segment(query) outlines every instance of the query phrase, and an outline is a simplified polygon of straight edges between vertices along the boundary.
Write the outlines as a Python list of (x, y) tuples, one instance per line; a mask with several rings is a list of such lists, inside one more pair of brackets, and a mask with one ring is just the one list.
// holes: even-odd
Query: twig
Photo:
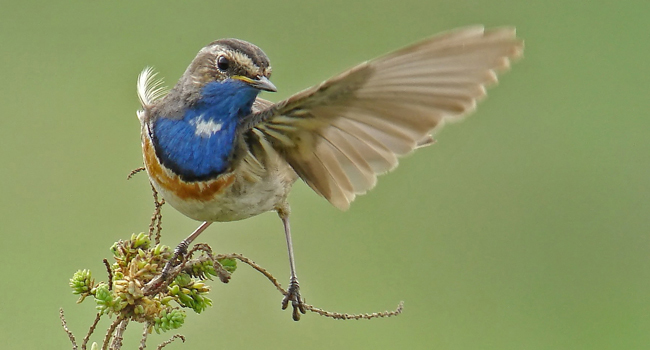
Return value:
[(161, 209), (164, 204), (165, 204), (165, 201), (166, 200), (162, 199), (157, 203), (156, 207), (157, 215), (156, 233), (155, 240), (155, 244), (160, 244), (161, 239), (162, 223), (162, 213)]
[(87, 344), (90, 338), (90, 337), (94, 332), (98, 323), (101, 319), (102, 313), (97, 313), (96, 317), (85, 337), (83, 338), (82, 347), (81, 345), (82, 350), (86, 350), (87, 348)]
[(149, 239), (155, 238), (154, 239), (155, 244), (160, 244), (161, 233), (162, 227), (162, 215), (161, 208), (165, 203), (164, 199), (159, 200), (157, 191), (150, 182), (153, 197), (154, 201), (154, 212), (151, 218), (149, 229)]
[(112, 270), (110, 264), (106, 258), (104, 258), (103, 261), (105, 266), (107, 270), (108, 278), (108, 285), (109, 291), (112, 291), (112, 287), (113, 283), (112, 281), (113, 277)]
[(160, 350), (171, 343), (176, 339), (181, 339), (183, 343), (185, 342), (185, 338), (183, 335), (177, 334), (173, 336), (168, 340), (160, 344), (157, 348), (157, 350)]
[(149, 327), (152, 326), (148, 323), (145, 323), (143, 329), (142, 337), (140, 343), (138, 350), (144, 350), (146, 347), (146, 343), (149, 332)]
[(141, 167), (134, 169), (128, 174), (127, 179), (128, 180), (129, 180), (136, 174), (140, 172), (145, 170), (145, 167)]
[(262, 267), (248, 258), (240, 254), (234, 253), (229, 254), (223, 254), (217, 255), (217, 259), (229, 258), (233, 258), (241, 261), (247, 264), (265, 276), (276, 288), (279, 291), (284, 295), (286, 295), (286, 291), (272, 274)]
[(65, 332), (66, 332), (73, 346), (73, 350), (77, 350), (77, 347), (76, 340), (73, 334), (69, 329), (66, 322), (64, 315), (64, 312), (62, 308), (60, 308), (59, 313), (61, 322)]
[(107, 350), (111, 336), (115, 331), (115, 330), (119, 324), (120, 324), (123, 319), (123, 317), (117, 317), (115, 321), (111, 324), (105, 336), (103, 343), (102, 350)]
[(129, 318), (125, 318), (120, 322), (119, 326), (115, 332), (111, 346), (111, 350), (120, 350), (122, 346), (123, 336), (124, 333), (129, 322)]
[(402, 313), (404, 304), (403, 302), (400, 302), (395, 310), (391, 311), (387, 311), (369, 314), (355, 314), (339, 313), (326, 311), (308, 304), (305, 304), (305, 309), (323, 316), (335, 319), (339, 319), (344, 320), (353, 319), (357, 320), (362, 319), (369, 319), (396, 316)]

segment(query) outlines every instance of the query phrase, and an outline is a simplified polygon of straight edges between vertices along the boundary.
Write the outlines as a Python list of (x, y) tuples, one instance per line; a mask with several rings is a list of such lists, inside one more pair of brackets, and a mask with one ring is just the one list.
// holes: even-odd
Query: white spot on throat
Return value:
[(191, 120), (189, 123), (195, 127), (195, 135), (202, 137), (209, 137), (213, 135), (222, 129), (223, 124), (219, 122), (216, 122), (212, 120), (207, 120), (207, 121), (203, 119), (203, 115), (199, 115), (199, 116)]

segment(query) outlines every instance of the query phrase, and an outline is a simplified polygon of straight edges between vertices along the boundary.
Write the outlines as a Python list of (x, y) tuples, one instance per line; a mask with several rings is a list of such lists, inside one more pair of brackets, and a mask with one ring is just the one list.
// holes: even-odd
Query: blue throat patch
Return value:
[(153, 122), (153, 142), (156, 153), (162, 164), (188, 182), (207, 180), (214, 178), (228, 170), (232, 162), (238, 122), (241, 118), (250, 114), (253, 103), (260, 91), (239, 80), (227, 80), (222, 82), (211, 82), (204, 86), (201, 92), (201, 97), (195, 105), (186, 109), (182, 119), (168, 119), (161, 115)]

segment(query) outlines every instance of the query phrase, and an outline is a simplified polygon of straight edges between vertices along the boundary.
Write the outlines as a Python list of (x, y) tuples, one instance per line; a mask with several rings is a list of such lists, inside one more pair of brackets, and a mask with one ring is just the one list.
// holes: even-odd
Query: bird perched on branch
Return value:
[(253, 44), (237, 39), (216, 40), (200, 50), (178, 82), (170, 91), (166, 93), (150, 68), (145, 69), (138, 78), (137, 91), (142, 107), (138, 114), (142, 129), (142, 146), (145, 168), (154, 187), (171, 206), (190, 218), (203, 222), (177, 249), (177, 255), (182, 254), (189, 244), (213, 222), (241, 220), (270, 211), (276, 211), (284, 224), (291, 272), (287, 293), (281, 304), (284, 310), (291, 302), (294, 321), (305, 311), (296, 274), (290, 230), (288, 196), (293, 183), (299, 178), (338, 209), (346, 210), (357, 195), (364, 194), (375, 186), (378, 176), (397, 167), (398, 158), (433, 142), (431, 135), (447, 121), (453, 121), (473, 111), (478, 100), (485, 96), (485, 87), (497, 81), (496, 72), (507, 70), (510, 61), (522, 55), (523, 42), (517, 38), (513, 27), (489, 30), (476, 26), (444, 33), (360, 65), (275, 104), (257, 97), (261, 91), (275, 92), (276, 88), (270, 81), (271, 65), (265, 53)]

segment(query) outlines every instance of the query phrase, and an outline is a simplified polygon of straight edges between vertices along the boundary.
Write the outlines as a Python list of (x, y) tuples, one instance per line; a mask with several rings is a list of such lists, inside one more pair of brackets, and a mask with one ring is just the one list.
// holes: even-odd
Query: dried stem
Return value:
[[(162, 216), (160, 208), (165, 202), (164, 199), (159, 200), (157, 192), (151, 183), (155, 209), (154, 208), (154, 213), (151, 219), (151, 223), (149, 229), (149, 238), (151, 239), (155, 234), (155, 244), (160, 244), (160, 233), (162, 229), (161, 225), (162, 221)], [(140, 167), (131, 171), (127, 176), (127, 180), (129, 180), (136, 174), (147, 169), (144, 167)]]
[(107, 270), (108, 280), (108, 286), (110, 292), (112, 289), (113, 282), (112, 281), (113, 277), (112, 270), (110, 264), (106, 258), (105, 259), (104, 257), (103, 262)]
[(120, 350), (122, 346), (123, 336), (124, 333), (129, 322), (129, 318), (125, 318), (120, 322), (119, 326), (115, 332), (111, 346), (111, 350)]
[(82, 347), (81, 345), (82, 350), (86, 350), (87, 348), (87, 344), (90, 338), (90, 337), (94, 332), (98, 323), (102, 317), (102, 313), (97, 313), (96, 317), (85, 337), (83, 338)]
[(108, 348), (109, 342), (117, 327), (122, 321), (124, 317), (117, 317), (115, 321), (111, 324), (105, 336), (103, 343), (102, 350), (107, 350)]
[(247, 264), (265, 276), (276, 288), (279, 291), (285, 296), (287, 292), (273, 275), (261, 266), (254, 262), (250, 259), (240, 254), (234, 253), (230, 254), (220, 254), (216, 256), (218, 260), (219, 259), (228, 258), (233, 259), (233, 258), (241, 261)]
[(339, 313), (326, 311), (308, 304), (305, 304), (305, 309), (307, 310), (329, 318), (345, 320), (352, 319), (358, 320), (361, 319), (369, 319), (396, 316), (402, 313), (404, 304), (403, 302), (400, 302), (395, 310), (391, 311), (387, 311), (369, 314), (355, 314)]
[(165, 204), (165, 200), (161, 199), (156, 205), (157, 219), (156, 229), (155, 244), (160, 244), (161, 239), (162, 221), (162, 216), (161, 207)]
[(127, 179), (128, 180), (129, 180), (136, 174), (140, 172), (145, 170), (145, 167), (141, 167), (134, 169), (128, 174)]
[(64, 312), (62, 308), (60, 308), (59, 313), (61, 322), (65, 332), (66, 332), (73, 346), (73, 350), (77, 350), (77, 347), (76, 340), (73, 334), (69, 329), (66, 322), (64, 315)]
[(153, 239), (156, 244), (160, 244), (161, 233), (162, 227), (162, 215), (161, 208), (165, 203), (164, 199), (159, 200), (157, 191), (151, 183), (151, 188), (154, 201), (154, 212), (151, 218), (149, 229), (149, 239)]
[(142, 337), (140, 343), (138, 350), (144, 350), (146, 347), (146, 342), (148, 337), (149, 331), (150, 326), (151, 328), (151, 324), (147, 323), (145, 323), (143, 329)]
[(171, 343), (176, 339), (181, 339), (184, 344), (185, 340), (185, 337), (179, 334), (177, 334), (173, 336), (168, 340), (160, 344), (157, 348), (157, 350), (160, 350)]

